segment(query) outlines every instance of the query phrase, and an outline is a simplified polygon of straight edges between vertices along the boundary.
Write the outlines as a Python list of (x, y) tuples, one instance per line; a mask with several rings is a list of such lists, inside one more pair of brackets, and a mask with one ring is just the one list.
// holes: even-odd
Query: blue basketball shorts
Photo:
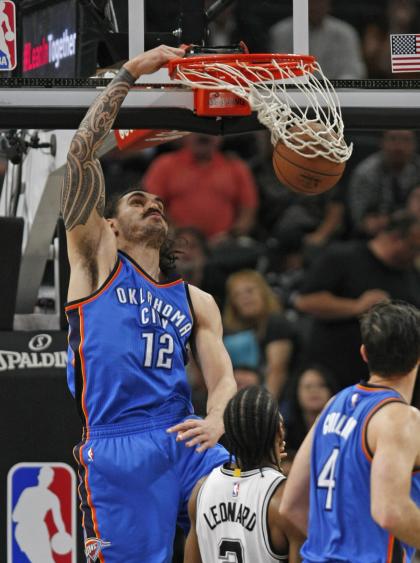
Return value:
[(188, 500), (195, 483), (202, 477), (210, 473), (213, 468), (227, 462), (229, 453), (219, 444), (203, 453), (197, 453), (194, 448), (187, 448), (184, 442), (176, 442), (176, 434), (167, 434), (167, 428), (185, 419), (198, 418), (193, 415), (183, 416), (170, 415), (157, 417), (145, 422), (116, 425), (106, 425), (90, 429), (87, 438), (74, 447), (74, 453), (79, 469), (79, 491), (85, 540), (85, 553), (88, 562), (95, 561), (110, 563), (171, 563), (176, 523), (187, 533), (189, 529)]

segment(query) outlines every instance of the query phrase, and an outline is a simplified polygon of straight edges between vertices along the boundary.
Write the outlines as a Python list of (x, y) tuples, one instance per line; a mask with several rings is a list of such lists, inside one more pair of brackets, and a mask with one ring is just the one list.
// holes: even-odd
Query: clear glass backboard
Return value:
[[(74, 128), (100, 87), (108, 83), (106, 69), (118, 68), (129, 56), (162, 43), (174, 45), (194, 43), (205, 47), (237, 45), (242, 40), (251, 52), (289, 52), (314, 54), (337, 89), (347, 128), (416, 127), (420, 104), (416, 33), (420, 34), (419, 3), (415, 0), (355, 0), (350, 3), (344, 0), (265, 0), (258, 2), (243, 0), (19, 0), (6, 1), (0, 3), (3, 7), (0, 16), (0, 116), (4, 127), (51, 127)], [(223, 130), (211, 120), (197, 119), (193, 113), (192, 93), (175, 86), (164, 69), (154, 75), (140, 78), (139, 83), (145, 87), (130, 92), (119, 117), (119, 126), (141, 127), (184, 126), (190, 129), (211, 132), (227, 132), (260, 128), (257, 119), (237, 118), (222, 121), (227, 126)], [(43, 112), (33, 112), (34, 108), (43, 108)]]

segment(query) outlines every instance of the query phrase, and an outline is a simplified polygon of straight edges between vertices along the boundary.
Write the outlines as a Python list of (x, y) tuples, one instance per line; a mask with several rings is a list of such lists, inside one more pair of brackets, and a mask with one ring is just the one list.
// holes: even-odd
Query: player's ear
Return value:
[(368, 358), (366, 348), (364, 344), (362, 344), (360, 348), (360, 353), (362, 358), (365, 363), (368, 363)]
[(117, 223), (116, 219), (112, 218), (108, 218), (107, 221), (113, 231), (116, 237), (119, 233), (118, 230)]
[(281, 416), (280, 420), (276, 438), (279, 446), (282, 451), (284, 449), (285, 435), (285, 428), (283, 419)]

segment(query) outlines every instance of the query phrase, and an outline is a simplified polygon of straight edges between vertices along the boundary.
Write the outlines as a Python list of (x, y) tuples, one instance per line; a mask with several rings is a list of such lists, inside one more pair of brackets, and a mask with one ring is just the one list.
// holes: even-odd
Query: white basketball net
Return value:
[[(306, 158), (324, 157), (334, 162), (345, 162), (351, 155), (353, 146), (346, 144), (344, 137), (344, 128), (339, 101), (331, 82), (327, 79), (318, 63), (306, 64), (302, 61), (297, 65), (303, 76), (296, 76), (292, 68), (283, 67), (273, 58), (272, 63), (282, 75), (282, 80), (277, 80), (271, 71), (261, 66), (247, 62), (237, 62), (239, 68), (223, 63), (208, 61), (205, 68), (197, 68), (179, 65), (175, 77), (184, 84), (193, 88), (229, 91), (246, 100), (257, 114), (259, 121), (271, 131), (271, 141), (274, 147), (280, 140), (288, 147)], [(245, 76), (241, 69), (247, 70)], [(254, 82), (247, 75), (255, 78)], [(229, 82), (222, 77), (229, 77)]]

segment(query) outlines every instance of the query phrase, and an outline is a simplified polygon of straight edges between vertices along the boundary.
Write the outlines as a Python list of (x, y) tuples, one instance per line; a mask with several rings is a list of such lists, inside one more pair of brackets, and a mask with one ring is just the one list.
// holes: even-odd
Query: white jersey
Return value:
[(222, 467), (217, 467), (211, 472), (198, 493), (196, 515), (196, 528), (200, 552), (203, 563), (216, 563), (220, 561), (240, 563), (250, 563), (288, 561), (288, 555), (279, 556), (275, 554), (270, 544), (268, 529), (268, 508), (270, 499), (278, 486), (285, 478), (283, 474), (272, 468), (258, 469), (241, 473), (241, 477), (235, 477), (233, 471)]

